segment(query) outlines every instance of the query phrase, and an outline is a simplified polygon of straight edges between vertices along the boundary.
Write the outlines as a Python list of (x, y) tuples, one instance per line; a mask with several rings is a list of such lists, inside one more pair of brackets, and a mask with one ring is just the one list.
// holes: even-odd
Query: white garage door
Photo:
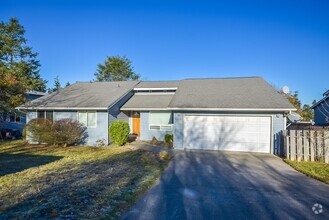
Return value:
[(254, 117), (224, 116), (184, 116), (184, 148), (191, 149), (223, 150), (232, 151), (259, 152), (270, 153), (271, 117)]

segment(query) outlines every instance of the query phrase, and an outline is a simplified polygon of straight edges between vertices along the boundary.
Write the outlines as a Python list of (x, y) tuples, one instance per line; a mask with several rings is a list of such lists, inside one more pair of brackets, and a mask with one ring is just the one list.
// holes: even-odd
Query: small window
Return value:
[(15, 114), (10, 114), (10, 122), (15, 122)]
[(37, 118), (40, 119), (44, 119), (45, 117), (45, 112), (43, 111), (37, 111)]
[(50, 120), (48, 121), (53, 121), (53, 111), (46, 111), (46, 119)]
[(21, 122), (21, 118), (19, 114), (16, 114), (15, 117), (15, 121), (17, 122)]
[(96, 112), (78, 112), (78, 121), (88, 127), (97, 127), (97, 116)]

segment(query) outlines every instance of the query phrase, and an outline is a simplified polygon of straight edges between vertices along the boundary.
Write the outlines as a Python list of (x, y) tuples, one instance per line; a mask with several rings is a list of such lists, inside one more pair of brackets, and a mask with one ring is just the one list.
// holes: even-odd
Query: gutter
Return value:
[(174, 110), (191, 111), (258, 111), (273, 112), (278, 112), (276, 111), (284, 112), (295, 111), (298, 109), (292, 108), (276, 108), (278, 109), (272, 108), (273, 109), (269, 108), (168, 108), (168, 110)]

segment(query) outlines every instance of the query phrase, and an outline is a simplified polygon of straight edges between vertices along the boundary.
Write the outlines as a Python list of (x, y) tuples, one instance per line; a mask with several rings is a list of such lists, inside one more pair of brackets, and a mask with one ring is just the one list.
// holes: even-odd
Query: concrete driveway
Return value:
[[(244, 153), (218, 152), (176, 151), (174, 158), (158, 183), (139, 199), (135, 206), (123, 216), (123, 219), (246, 219), (329, 219), (329, 186), (306, 176), (292, 169), (279, 158), (273, 155)], [(322, 213), (316, 214), (311, 210), (315, 203), (322, 204)], [(320, 209), (317, 205), (315, 212)]]

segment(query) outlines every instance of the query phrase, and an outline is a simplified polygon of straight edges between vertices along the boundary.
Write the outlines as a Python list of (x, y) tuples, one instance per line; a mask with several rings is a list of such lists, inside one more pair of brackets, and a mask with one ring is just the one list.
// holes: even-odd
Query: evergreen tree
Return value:
[(111, 56), (107, 58), (108, 59), (104, 62), (104, 66), (103, 64), (98, 64), (98, 69), (97, 69), (95, 74), (94, 74), (96, 77), (96, 81), (121, 81), (134, 80), (138, 80), (140, 77), (140, 75), (135, 73), (132, 66), (131, 62), (128, 58), (124, 57), (116, 56)]
[(21, 104), (25, 101), (25, 94), (27, 90), (45, 91), (45, 87), (46, 81), (42, 79), (39, 72), (40, 63), (37, 59), (37, 53), (32, 52), (32, 48), (27, 45), (27, 40), (24, 36), (25, 31), (23, 26), (19, 24), (18, 18), (11, 18), (8, 23), (0, 22), (0, 112), (4, 112), (13, 111), (13, 108)]

